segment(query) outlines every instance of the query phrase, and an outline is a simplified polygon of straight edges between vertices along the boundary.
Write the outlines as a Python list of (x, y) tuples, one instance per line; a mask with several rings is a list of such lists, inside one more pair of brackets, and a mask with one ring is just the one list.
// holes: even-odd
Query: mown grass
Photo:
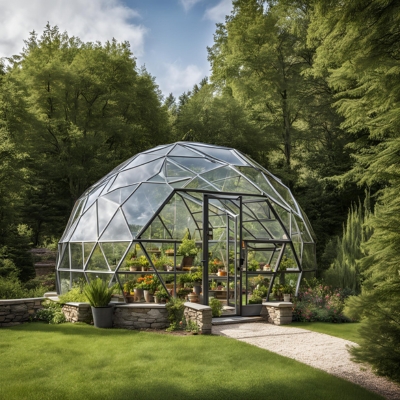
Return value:
[(359, 330), (363, 327), (361, 323), (339, 323), (317, 322), (294, 322), (288, 327), (296, 327), (330, 335), (351, 341), (360, 344), (361, 338), (359, 334)]
[(174, 336), (116, 329), (104, 330), (81, 324), (48, 325), (43, 323), (31, 323), (9, 328), (0, 328), (0, 398), (9, 400), (18, 399), (40, 400), (51, 399), (238, 399), (322, 400), (382, 399), (381, 397), (351, 383), (295, 361), (229, 338), (213, 336)]

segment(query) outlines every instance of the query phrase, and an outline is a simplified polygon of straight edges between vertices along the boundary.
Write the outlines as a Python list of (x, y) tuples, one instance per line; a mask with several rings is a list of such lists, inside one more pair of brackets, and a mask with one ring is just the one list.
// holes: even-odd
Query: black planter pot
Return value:
[(113, 324), (113, 314), (114, 308), (113, 306), (101, 307), (95, 307), (91, 306), (94, 324), (94, 326), (98, 328), (112, 328)]

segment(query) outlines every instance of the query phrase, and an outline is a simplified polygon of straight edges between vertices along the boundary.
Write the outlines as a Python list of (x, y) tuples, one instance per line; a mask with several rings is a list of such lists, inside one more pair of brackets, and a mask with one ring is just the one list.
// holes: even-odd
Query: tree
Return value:
[[(35, 231), (35, 243), (40, 242), (41, 235), (59, 235), (73, 205), (82, 192), (117, 165), (134, 154), (155, 145), (166, 142), (169, 132), (167, 108), (161, 104), (161, 94), (153, 78), (144, 68), (138, 70), (128, 43), (119, 43), (114, 40), (104, 43), (83, 43), (77, 38), (59, 32), (58, 28), (48, 25), (40, 38), (33, 31), (20, 57), (14, 57), (13, 62), (6, 75), (9, 83), (8, 108), (17, 110), (5, 116), (5, 120), (10, 128), (8, 133), (18, 153), (26, 155), (19, 167), (26, 172), (25, 187), (27, 194), (25, 220)], [(11, 100), (15, 96), (22, 104), (13, 104)]]
[(376, 195), (377, 203), (374, 216), (370, 218), (368, 224), (373, 230), (373, 234), (363, 247), (367, 256), (360, 261), (364, 278), (361, 295), (349, 301), (347, 312), (351, 316), (365, 319), (365, 329), (361, 332), (364, 340), (359, 349), (352, 351), (357, 360), (370, 362), (377, 371), (400, 381), (398, 366), (400, 362), (400, 292), (398, 263), (400, 258), (398, 243), (400, 233), (398, 224), (400, 177), (398, 171), (398, 159), (400, 140), (399, 130), (400, 116), (399, 109), (400, 75), (399, 41), (400, 4), (396, 1), (384, 1), (374, 0), (367, 2), (358, 0), (350, 2), (318, 1), (309, 31), (309, 40), (317, 45), (315, 73), (321, 75), (328, 74), (328, 83), (336, 92), (336, 108), (344, 118), (342, 128), (353, 134), (352, 148), (356, 151), (354, 167), (345, 175), (345, 179), (352, 179), (360, 184), (376, 185), (380, 189)]

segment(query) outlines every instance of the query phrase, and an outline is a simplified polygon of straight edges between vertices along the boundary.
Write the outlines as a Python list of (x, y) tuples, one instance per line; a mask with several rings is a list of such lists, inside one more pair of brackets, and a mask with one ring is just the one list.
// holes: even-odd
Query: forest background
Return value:
[(399, 157), (400, 153), (400, 2), (385, 0), (269, 0), (234, 0), (232, 13), (216, 29), (213, 46), (207, 50), (212, 73), (177, 99), (171, 95), (163, 99), (154, 77), (144, 68), (139, 68), (127, 42), (85, 43), (49, 24), (40, 36), (32, 32), (20, 54), (2, 61), (0, 68), (0, 277), (16, 276), (24, 282), (33, 277), (34, 271), (28, 249), (37, 246), (52, 246), (60, 238), (74, 204), (84, 190), (123, 161), (137, 153), (163, 143), (190, 140), (234, 147), (252, 157), (288, 185), (310, 219), (317, 238), (318, 275), (334, 286), (351, 289), (357, 295), (349, 306), (350, 314), (370, 320), (370, 345), (360, 348), (366, 358), (382, 353), (378, 362), (383, 373), (398, 364), (400, 347), (399, 197), (400, 189)]

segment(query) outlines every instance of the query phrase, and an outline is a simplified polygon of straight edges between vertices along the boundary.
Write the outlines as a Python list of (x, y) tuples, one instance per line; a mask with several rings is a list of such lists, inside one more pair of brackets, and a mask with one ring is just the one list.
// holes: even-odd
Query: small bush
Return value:
[(221, 303), (218, 299), (214, 298), (212, 298), (209, 303), (209, 305), (211, 308), (213, 317), (217, 317), (221, 316), (222, 312), (222, 307), (223, 307)]
[(340, 289), (333, 289), (330, 287), (322, 284), (316, 285), (314, 281), (313, 284), (307, 288), (303, 288), (299, 293), (298, 298), (294, 300), (293, 315), (293, 320), (304, 322), (351, 322), (348, 318), (343, 315), (344, 301), (348, 293)]
[(51, 324), (58, 324), (66, 322), (66, 320), (64, 314), (63, 314), (61, 305), (57, 303), (53, 302), (50, 301), (43, 304), (43, 308), (37, 311), (36, 316), (37, 319), (43, 321), (49, 322)]
[(69, 291), (59, 296), (59, 300), (61, 304), (64, 304), (70, 302), (88, 302), (88, 300), (81, 287), (74, 287)]
[(83, 292), (85, 295), (88, 301), (92, 307), (106, 307), (110, 302), (115, 289), (115, 287), (108, 287), (108, 284), (99, 278), (96, 278), (89, 283), (91, 284), (86, 285)]
[(14, 276), (6, 277), (0, 277), (0, 299), (11, 299), (28, 298), (28, 292), (18, 278)]
[(176, 298), (170, 298), (170, 299), (166, 305), (166, 307), (168, 314), (168, 318), (170, 322), (170, 326), (167, 329), (167, 331), (172, 331), (182, 329), (182, 322), (184, 311), (184, 301), (181, 300)]

